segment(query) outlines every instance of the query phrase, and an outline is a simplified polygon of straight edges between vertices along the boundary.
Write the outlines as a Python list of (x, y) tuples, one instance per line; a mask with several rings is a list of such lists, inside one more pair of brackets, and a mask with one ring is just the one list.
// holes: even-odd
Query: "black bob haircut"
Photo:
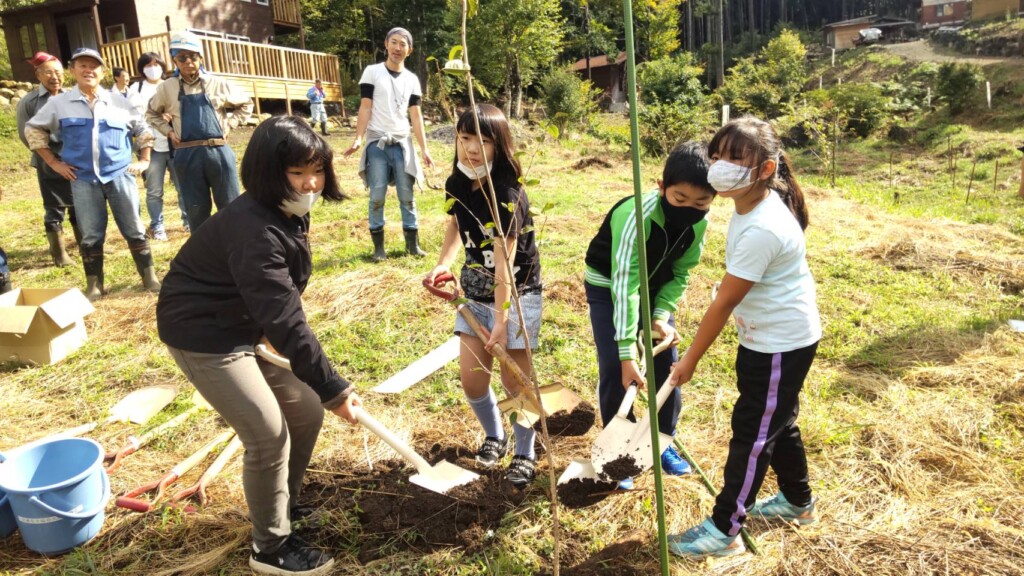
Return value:
[(707, 151), (707, 147), (704, 143), (693, 141), (687, 141), (677, 144), (671, 151), (666, 159), (663, 171), (662, 182), (665, 188), (678, 184), (687, 184), (697, 187), (711, 195), (715, 195), (717, 191), (708, 183), (708, 173), (710, 162)]
[[(518, 188), (522, 169), (514, 154), (514, 144), (509, 122), (500, 109), (490, 104), (478, 104), (477, 108), (480, 130), (483, 136), (491, 139), (494, 146), (494, 156), (491, 168), (491, 175), (493, 180), (505, 183), (513, 183)], [(472, 109), (468, 109), (461, 114), (456, 125), (456, 140), (459, 133), (477, 135)], [(456, 152), (452, 165), (453, 173), (457, 170), (458, 156)]]
[(144, 76), (144, 69), (152, 63), (158, 63), (166, 73), (166, 64), (160, 55), (154, 52), (144, 52), (139, 58), (137, 62), (137, 74)]
[(277, 209), (285, 199), (296, 199), (296, 192), (292, 190), (288, 181), (287, 170), (292, 167), (303, 167), (313, 164), (322, 164), (324, 171), (324, 185), (322, 196), (325, 200), (340, 201), (348, 198), (340, 188), (333, 166), (333, 150), (305, 121), (293, 116), (275, 116), (261, 123), (254, 131), (244, 154), (241, 166), (241, 180), (245, 190), (263, 205)]
[(117, 78), (122, 74), (127, 72), (127, 70), (123, 68), (119, 67), (113, 67), (111, 73), (112, 73), (112, 77), (116, 79)]

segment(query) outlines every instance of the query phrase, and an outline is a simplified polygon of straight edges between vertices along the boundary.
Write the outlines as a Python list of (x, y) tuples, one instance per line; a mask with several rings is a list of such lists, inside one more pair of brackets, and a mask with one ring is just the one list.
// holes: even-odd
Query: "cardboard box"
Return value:
[(83, 345), (87, 338), (83, 317), (95, 311), (86, 297), (77, 288), (67, 289), (44, 289), (18, 288), (0, 296), (0, 362), (14, 362), (24, 364), (54, 364)]

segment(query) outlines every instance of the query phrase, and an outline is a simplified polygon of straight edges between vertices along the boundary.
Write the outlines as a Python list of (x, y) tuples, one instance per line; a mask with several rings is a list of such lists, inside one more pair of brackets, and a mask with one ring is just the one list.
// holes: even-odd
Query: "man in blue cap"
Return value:
[[(148, 168), (153, 138), (148, 126), (127, 99), (115, 96), (99, 86), (105, 64), (101, 55), (92, 48), (80, 48), (72, 54), (70, 70), (77, 84), (74, 88), (52, 97), (26, 124), (24, 134), (30, 148), (55, 172), (70, 182), (76, 214), (82, 233), (80, 249), (87, 281), (86, 297), (95, 302), (104, 294), (104, 246), (107, 224), (107, 205), (128, 245), (146, 291), (159, 292), (160, 284), (156, 277), (150, 248), (139, 212), (139, 198), (136, 177)], [(53, 133), (64, 143), (60, 158), (49, 149)], [(139, 161), (132, 162), (132, 138), (139, 147)]]
[[(229, 128), (227, 121), (228, 113), (239, 112), (243, 120), (251, 114), (252, 104), (250, 97), (237, 89), (229, 82), (203, 70), (203, 47), (200, 39), (189, 31), (171, 34), (170, 53), (177, 69), (176, 76), (162, 83), (150, 101), (145, 118), (153, 129), (168, 137), (173, 151), (173, 167), (178, 177), (179, 193), (183, 198), (190, 229), (193, 233), (209, 218), (214, 202), (219, 211), (240, 195), (235, 153), (227, 143)], [(169, 114), (172, 119), (169, 123), (164, 114)]]

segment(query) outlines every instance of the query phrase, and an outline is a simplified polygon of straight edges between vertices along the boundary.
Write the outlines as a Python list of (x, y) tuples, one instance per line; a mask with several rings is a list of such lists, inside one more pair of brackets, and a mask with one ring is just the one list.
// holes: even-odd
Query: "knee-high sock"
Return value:
[(525, 427), (517, 423), (513, 425), (515, 440), (515, 448), (514, 455), (528, 457), (532, 460), (536, 460), (536, 454), (534, 448), (536, 433), (532, 427)]
[(501, 420), (501, 415), (497, 405), (497, 401), (491, 389), (488, 389), (486, 394), (478, 398), (471, 398), (467, 395), (467, 400), (485, 431), (486, 436), (504, 440), (505, 434)]

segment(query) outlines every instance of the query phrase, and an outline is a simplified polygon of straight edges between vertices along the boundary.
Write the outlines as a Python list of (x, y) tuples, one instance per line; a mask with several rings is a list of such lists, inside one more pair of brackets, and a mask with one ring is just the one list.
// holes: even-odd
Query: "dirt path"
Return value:
[(1020, 61), (1024, 60), (1020, 58), (992, 57), (977, 57), (955, 53), (947, 48), (934, 46), (927, 40), (917, 40), (919, 41), (883, 45), (886, 49), (895, 54), (904, 58), (915, 61), (974, 63), (981, 66), (1000, 63), (1013, 60)]

